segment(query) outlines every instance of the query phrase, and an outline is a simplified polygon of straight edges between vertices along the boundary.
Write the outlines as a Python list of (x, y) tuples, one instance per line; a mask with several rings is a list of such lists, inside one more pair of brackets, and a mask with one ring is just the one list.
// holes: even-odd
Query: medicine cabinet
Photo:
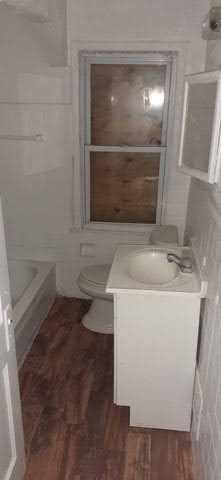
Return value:
[(186, 76), (185, 81), (184, 99), (181, 132), (179, 159), (179, 166), (184, 173), (209, 183), (217, 183), (219, 176), (221, 153), (221, 143), (220, 139), (221, 119), (221, 71), (214, 71), (190, 75)]

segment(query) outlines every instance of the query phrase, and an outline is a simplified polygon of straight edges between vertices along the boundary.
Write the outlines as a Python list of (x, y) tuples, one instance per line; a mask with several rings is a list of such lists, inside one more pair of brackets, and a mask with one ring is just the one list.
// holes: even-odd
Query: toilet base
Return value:
[(106, 334), (114, 334), (113, 322), (114, 318), (113, 309), (113, 302), (109, 300), (99, 299), (94, 299), (88, 312), (84, 316), (82, 320), (82, 324), (88, 329), (94, 332)]

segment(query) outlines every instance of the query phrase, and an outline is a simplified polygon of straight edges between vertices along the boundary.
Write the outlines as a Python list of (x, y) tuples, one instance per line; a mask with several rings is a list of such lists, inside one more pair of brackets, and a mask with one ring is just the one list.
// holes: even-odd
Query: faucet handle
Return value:
[(190, 257), (182, 257), (182, 264), (186, 267), (192, 267), (192, 261)]
[(193, 269), (192, 261), (190, 257), (183, 257), (182, 259), (181, 270), (182, 272), (191, 273), (192, 273)]

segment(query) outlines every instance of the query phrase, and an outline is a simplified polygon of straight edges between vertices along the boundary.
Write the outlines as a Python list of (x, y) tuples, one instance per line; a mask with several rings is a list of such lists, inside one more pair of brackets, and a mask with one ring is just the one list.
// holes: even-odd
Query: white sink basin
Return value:
[(128, 264), (128, 273), (131, 278), (139, 282), (147, 284), (152, 284), (159, 285), (164, 284), (170, 282), (176, 278), (180, 274), (179, 267), (173, 262), (169, 263), (167, 259), (167, 252), (159, 250), (151, 249), (146, 250), (144, 249), (134, 253), (129, 257)]
[[(143, 245), (119, 245), (117, 249), (111, 269), (107, 284), (106, 291), (113, 294), (123, 291), (126, 293), (145, 293), (157, 295), (165, 294), (172, 295), (177, 293), (182, 294), (205, 296), (206, 286), (202, 281), (195, 262), (192, 250), (188, 247), (167, 246)], [(193, 263), (193, 269), (192, 273), (185, 273), (181, 272), (179, 267), (173, 262), (169, 263), (167, 259), (168, 253), (172, 253), (182, 258), (189, 257)]]

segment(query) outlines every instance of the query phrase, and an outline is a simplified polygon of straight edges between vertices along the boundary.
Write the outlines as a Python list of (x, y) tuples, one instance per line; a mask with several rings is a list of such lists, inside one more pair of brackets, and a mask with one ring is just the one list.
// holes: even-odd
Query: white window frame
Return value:
[[(167, 145), (168, 133), (170, 126), (170, 113), (174, 92), (174, 78), (176, 53), (168, 51), (158, 52), (145, 52), (89, 51), (79, 50), (79, 61), (80, 67), (79, 71), (80, 117), (79, 127), (80, 131), (80, 157), (82, 186), (81, 205), (82, 219), (84, 228), (91, 230), (143, 231), (145, 227), (152, 227), (154, 224), (146, 223), (126, 223), (96, 222), (90, 221), (90, 151), (117, 152), (140, 152), (151, 153), (155, 152), (160, 154), (160, 164), (156, 224), (164, 223), (165, 197), (165, 176), (167, 152)], [(167, 65), (166, 84), (166, 92), (163, 124), (162, 141), (162, 145), (158, 146), (96, 146), (90, 144), (90, 129), (91, 125), (90, 104), (90, 70), (91, 64), (100, 64), (147, 64)]]

